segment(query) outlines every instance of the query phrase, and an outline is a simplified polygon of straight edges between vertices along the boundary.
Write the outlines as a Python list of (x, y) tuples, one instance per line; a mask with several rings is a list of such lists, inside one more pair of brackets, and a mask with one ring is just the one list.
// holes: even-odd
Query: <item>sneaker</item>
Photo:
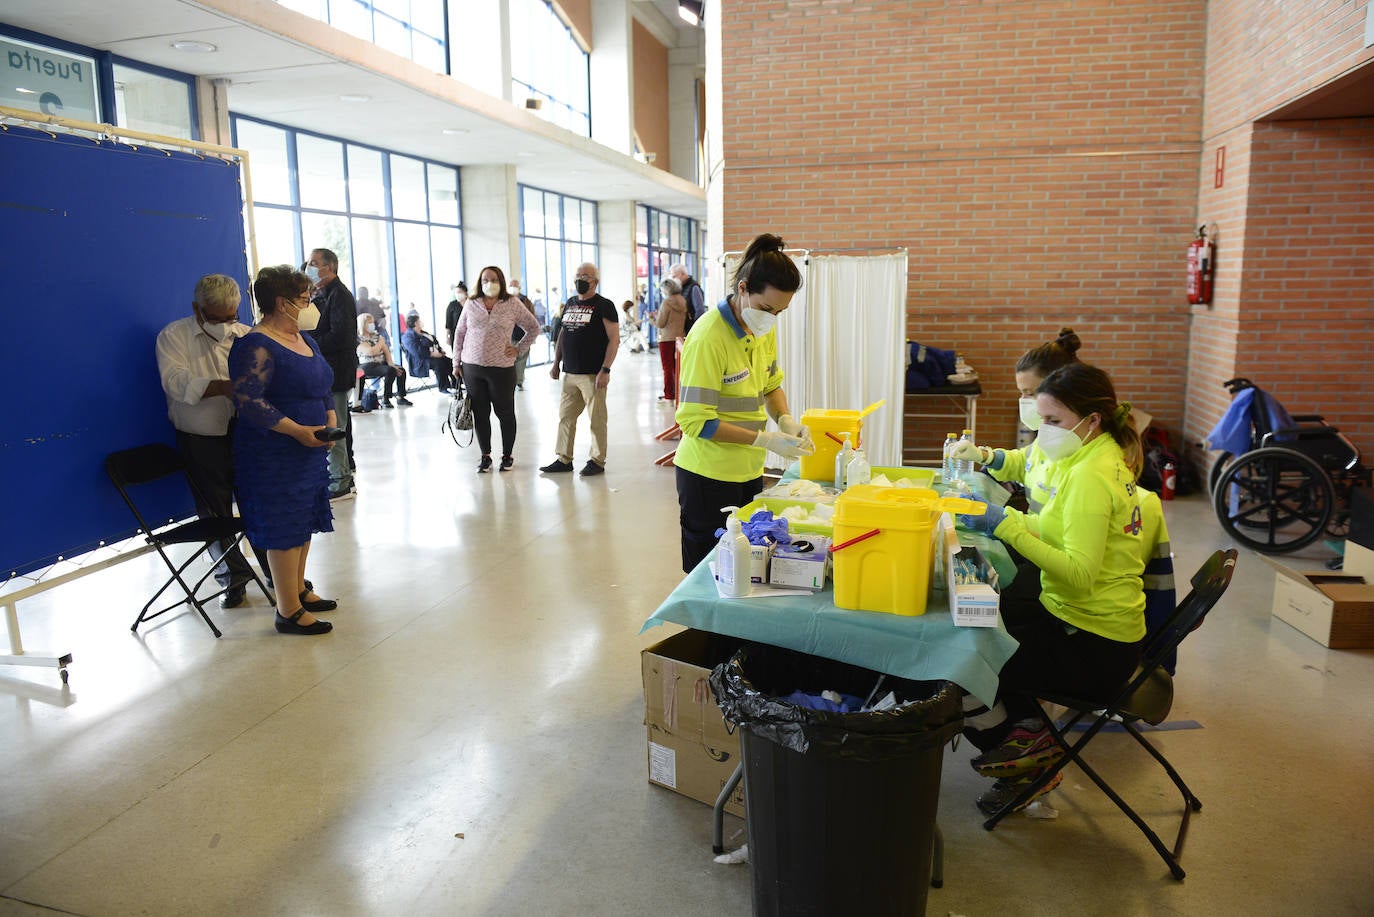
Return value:
[(360, 405), (354, 405), (349, 408), (350, 413), (363, 414), (370, 413), (371, 410)]
[[(1036, 771), (1013, 778), (998, 779), (994, 786), (977, 799), (977, 807), (985, 816), (991, 816), (1016, 798), (1040, 776), (1040, 772)], [(1020, 804), (1012, 811), (1020, 811), (1036, 799), (1050, 792), (1061, 784), (1063, 777), (1062, 772), (1058, 772), (1032, 796)]]
[(982, 776), (995, 777), (1005, 777), (1023, 774), (1030, 771), (1043, 769), (1063, 757), (1064, 751), (1047, 727), (1033, 732), (1017, 726), (1001, 745), (972, 759), (970, 763), (974, 770)]
[(477, 473), (485, 473), (489, 472), (492, 466), (492, 458), (488, 455), (483, 455), (477, 468)]
[(394, 409), (394, 405), (390, 399), (384, 399), (381, 403), (381, 407), (385, 409)]
[(331, 490), (329, 498), (331, 503), (335, 503), (354, 499), (356, 495), (356, 490), (351, 487), (337, 492)]
[(605, 470), (603, 466), (589, 459), (579, 472), (581, 476), (595, 476), (603, 474)]
[(413, 403), (404, 396), (397, 397), (397, 403), (401, 406), (413, 406)]
[(499, 471), (504, 472), (511, 470), (513, 466), (513, 456), (505, 455), (501, 460), (499, 467)]
[(571, 472), (574, 467), (570, 462), (565, 462), (557, 459), (547, 465), (543, 466), (538, 470), (545, 473), (562, 473)]

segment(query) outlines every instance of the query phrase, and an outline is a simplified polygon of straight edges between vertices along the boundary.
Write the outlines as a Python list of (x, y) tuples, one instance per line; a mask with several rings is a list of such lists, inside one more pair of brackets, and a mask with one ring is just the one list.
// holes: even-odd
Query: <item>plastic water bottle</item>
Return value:
[(871, 483), (871, 466), (863, 449), (855, 449), (847, 468), (846, 477), (846, 488)]
[(751, 549), (747, 538), (742, 531), (742, 522), (735, 514), (739, 507), (730, 506), (721, 508), (727, 514), (725, 530), (716, 546), (716, 577), (720, 584), (720, 592), (726, 597), (747, 597), (752, 590), (751, 575)]
[[(961, 459), (953, 462), (954, 466), (953, 472), (956, 478), (963, 481), (971, 480), (975, 472), (975, 462), (971, 459)], [(974, 438), (971, 430), (965, 429), (958, 442), (966, 442), (970, 444), (974, 444)]]
[(953, 484), (955, 480), (954, 464), (951, 453), (958, 440), (957, 434), (950, 432), (947, 436), (943, 446), (943, 453), (941, 469), (941, 479), (943, 484), (947, 486)]
[(848, 466), (853, 457), (854, 452), (850, 440), (850, 434), (846, 432), (840, 434), (842, 438), (842, 445), (836, 457), (835, 470), (833, 484), (837, 490), (844, 490), (846, 485)]

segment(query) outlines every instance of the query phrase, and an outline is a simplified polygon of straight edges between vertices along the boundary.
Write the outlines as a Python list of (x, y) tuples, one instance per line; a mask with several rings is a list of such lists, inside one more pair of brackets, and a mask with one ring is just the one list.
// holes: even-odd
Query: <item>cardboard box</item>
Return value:
[(820, 535), (797, 536), (796, 542), (808, 545), (808, 550), (797, 550), (791, 545), (778, 545), (774, 548), (770, 569), (770, 585), (784, 587), (805, 588), (817, 591), (823, 590), (829, 567), (829, 549), (831, 542), (830, 538)]
[(1364, 546), (1353, 541), (1347, 541), (1345, 546), (1344, 555), (1343, 572), (1364, 577), (1367, 582), (1374, 582), (1374, 549)]
[[(995, 627), (999, 620), (999, 598), (997, 573), (988, 560), (976, 547), (961, 545), (950, 514), (943, 514), (940, 521), (942, 538), (940, 555), (944, 574), (943, 581), (948, 592), (951, 615), (956, 626)], [(957, 583), (959, 565), (952, 561), (964, 561), (975, 568), (982, 581), (977, 583)]]
[[(731, 657), (742, 641), (689, 629), (645, 649), (641, 652), (648, 748), (647, 753), (649, 781), (711, 806), (740, 761), (738, 734), (727, 732), (725, 721), (712, 696), (707, 680), (713, 668)], [(742, 781), (726, 807), (726, 811), (744, 818)]]
[(774, 548), (770, 545), (758, 545), (750, 544), (751, 563), (750, 568), (751, 583), (761, 585), (766, 584), (768, 580), (770, 562)]
[(1349, 573), (1306, 572), (1295, 570), (1266, 557), (1266, 561), (1277, 570), (1272, 612), (1273, 616), (1291, 625), (1323, 645), (1332, 648), (1374, 648), (1374, 585), (1365, 576)]

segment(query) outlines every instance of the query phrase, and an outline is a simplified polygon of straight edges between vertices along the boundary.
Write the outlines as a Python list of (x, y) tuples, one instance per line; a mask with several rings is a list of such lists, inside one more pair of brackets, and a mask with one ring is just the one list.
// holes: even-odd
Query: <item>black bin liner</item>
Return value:
[(894, 690), (901, 707), (885, 711), (838, 713), (801, 708), (780, 698), (798, 689), (812, 694), (828, 689), (866, 699), (882, 676), (869, 670), (774, 647), (753, 646), (713, 669), (709, 685), (728, 722), (740, 726), (754, 911), (755, 915), (923, 915), (931, 876), (933, 842), (944, 745), (962, 729), (962, 690), (949, 682), (919, 682), (885, 676), (874, 699)]

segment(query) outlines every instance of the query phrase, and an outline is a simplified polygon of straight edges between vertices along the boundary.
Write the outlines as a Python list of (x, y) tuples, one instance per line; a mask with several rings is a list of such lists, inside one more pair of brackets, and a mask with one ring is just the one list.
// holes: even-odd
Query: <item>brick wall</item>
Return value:
[[(1326, 413), (1367, 452), (1374, 452), (1374, 417), (1346, 393), (1369, 390), (1374, 380), (1362, 356), (1370, 351), (1369, 325), (1374, 324), (1374, 285), (1370, 283), (1370, 173), (1374, 136), (1368, 121), (1254, 123), (1266, 113), (1374, 58), (1374, 50), (1363, 49), (1365, 4), (1323, 0), (1300, 4), (1214, 0), (1208, 5), (1206, 95), (1197, 221), (1216, 225), (1219, 235), (1214, 304), (1193, 307), (1186, 421), (1187, 441), (1194, 446), (1210, 431), (1229, 401), (1219, 382), (1241, 374), (1272, 390), (1290, 410)], [(1225, 145), (1225, 186), (1216, 189), (1213, 171), (1216, 148)]]
[(1374, 389), (1374, 180), (1374, 119), (1256, 124), (1251, 146), (1250, 190), (1246, 226), (1243, 302), (1246, 306), (1238, 337), (1236, 369), (1275, 394), (1290, 412), (1323, 413), (1353, 439), (1370, 458), (1374, 458), (1374, 406), (1367, 397)]
[(653, 165), (665, 171), (670, 171), (668, 66), (668, 49), (636, 20), (633, 24), (634, 130), (645, 151), (657, 154)]
[[(1069, 324), (1085, 339), (1081, 357), (1111, 371), (1122, 396), (1140, 404), (1175, 431), (1182, 424), (1189, 337), (1181, 267), (1196, 213), (1204, 39), (1202, 2), (931, 2), (892, 0), (838, 4), (816, 0), (737, 0), (717, 7), (722, 18), (724, 249), (742, 249), (756, 231), (779, 231), (792, 245), (814, 249), (900, 246), (910, 249), (907, 320), (909, 338), (961, 351), (983, 374), (985, 393), (979, 405), (980, 439), (1012, 443), (1016, 416), (1012, 368), (1017, 356)], [(945, 430), (907, 432), (925, 444)]]

